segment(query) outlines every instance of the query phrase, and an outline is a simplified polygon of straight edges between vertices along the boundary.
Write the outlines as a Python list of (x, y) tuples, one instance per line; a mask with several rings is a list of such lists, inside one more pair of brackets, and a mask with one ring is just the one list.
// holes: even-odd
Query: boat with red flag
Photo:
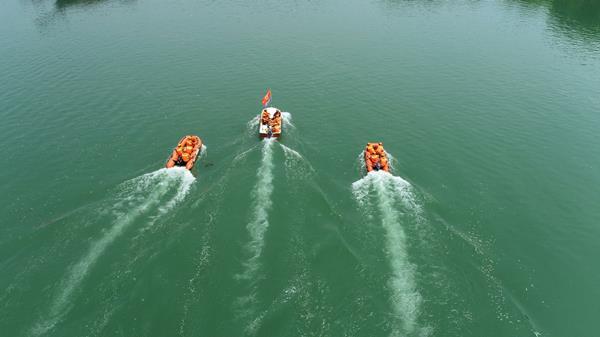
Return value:
[(269, 107), (272, 98), (272, 94), (270, 89), (268, 89), (266, 94), (262, 100), (263, 109), (261, 112), (259, 120), (259, 138), (270, 138), (274, 137), (277, 138), (281, 136), (283, 123), (282, 116), (282, 112), (278, 109), (274, 107)]

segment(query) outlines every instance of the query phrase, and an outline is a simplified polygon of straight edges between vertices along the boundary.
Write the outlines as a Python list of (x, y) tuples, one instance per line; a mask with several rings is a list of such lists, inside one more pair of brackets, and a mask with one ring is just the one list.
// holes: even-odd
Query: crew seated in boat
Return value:
[(273, 120), (275, 120), (277, 124), (281, 124), (282, 120), (281, 111), (277, 110), (274, 114)]
[(366, 150), (367, 152), (372, 155), (376, 154), (381, 156), (385, 154), (385, 152), (381, 143), (369, 143), (368, 145), (367, 143)]
[(377, 171), (382, 170), (389, 171), (389, 167), (388, 160), (386, 157), (381, 157), (378, 155), (371, 155), (368, 160), (367, 163), (367, 167), (368, 171), (375, 170)]
[(189, 160), (199, 145), (197, 141), (194, 137), (186, 136), (183, 141), (181, 141), (178, 145), (173, 151), (171, 159), (177, 166), (184, 166)]
[(189, 153), (184, 152), (178, 159), (176, 162), (176, 165), (179, 166), (184, 166), (190, 161), (191, 157)]
[(179, 148), (175, 149), (170, 159), (173, 163), (173, 166), (186, 166), (190, 160), (191, 158), (191, 154), (187, 152), (183, 152), (182, 148), (177, 147)]
[(280, 133), (281, 131), (281, 126), (282, 120), (281, 113), (278, 109), (274, 114), (273, 118), (269, 121), (269, 125), (271, 126), (273, 133)]
[(261, 117), (261, 124), (265, 125), (269, 124), (270, 120), (270, 117), (268, 112), (265, 108), (262, 112)]
[(376, 153), (376, 152), (372, 144), (368, 144), (366, 147), (365, 151), (366, 151), (368, 155), (375, 155)]
[(198, 139), (194, 137), (190, 136), (186, 136), (183, 141), (178, 146), (182, 146), (184, 150), (184, 152), (187, 152), (191, 154), (196, 150), (198, 149), (199, 145)]
[(382, 143), (376, 143), (372, 144), (367, 144), (366, 148), (366, 152), (371, 155), (375, 155), (376, 154), (380, 156), (385, 156), (385, 152), (383, 148)]
[(381, 168), (386, 171), (389, 171), (389, 166), (387, 157), (382, 157), (381, 160)]
[(366, 165), (368, 171), (375, 170), (382, 170), (389, 171), (389, 164), (387, 156), (380, 142), (379, 144), (368, 144), (365, 149), (366, 155)]

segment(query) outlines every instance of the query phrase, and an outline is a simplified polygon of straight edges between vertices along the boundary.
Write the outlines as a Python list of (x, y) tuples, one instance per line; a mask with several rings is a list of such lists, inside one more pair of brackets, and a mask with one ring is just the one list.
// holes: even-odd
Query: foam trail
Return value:
[(252, 147), (236, 155), (233, 159), (233, 161), (234, 163), (239, 161), (245, 159), (248, 154), (256, 148), (256, 146), (252, 146)]
[(280, 143), (279, 144), (282, 148), (284, 151), (285, 156), (286, 154), (286, 159), (289, 157), (294, 157), (298, 159), (303, 160), (304, 159), (302, 155), (298, 152)]
[(204, 158), (207, 154), (207, 146), (204, 144), (203, 144), (200, 149), (200, 150), (197, 160), (201, 158)]
[(253, 316), (256, 309), (256, 293), (255, 282), (260, 265), (259, 261), (264, 245), (264, 236), (269, 225), (268, 213), (272, 204), (271, 197), (273, 190), (273, 166), (272, 157), (274, 138), (263, 139), (262, 157), (262, 161), (257, 173), (258, 180), (254, 188), (253, 214), (247, 228), (250, 235), (250, 240), (246, 247), (250, 257), (243, 263), (243, 271), (238, 277), (239, 279), (247, 282), (250, 286), (249, 293), (238, 300), (237, 305), (241, 315), (238, 319), (248, 321), (247, 333), (252, 335), (256, 327), (255, 324), (257, 318)]
[(273, 190), (273, 165), (272, 150), (275, 139), (272, 138), (263, 140), (264, 145), (262, 151), (262, 161), (257, 173), (258, 180), (254, 190), (254, 206), (252, 220), (248, 223), (247, 228), (250, 234), (250, 241), (246, 247), (250, 253), (250, 258), (245, 263), (245, 269), (242, 278), (248, 279), (252, 279), (256, 273), (259, 266), (258, 260), (262, 252), (264, 244), (264, 235), (269, 225), (268, 217), (268, 213), (272, 204), (271, 197)]
[(300, 153), (280, 143), (279, 144), (284, 151), (285, 159), (285, 163), (286, 173), (294, 173), (294, 176), (296, 176), (303, 171), (299, 164), (303, 163), (307, 164), (312, 170), (312, 168)]
[(252, 118), (252, 119), (247, 122), (246, 128), (246, 132), (248, 136), (257, 135), (258, 131), (260, 118), (260, 114), (257, 115)]
[(281, 113), (284, 126), (284, 127), (288, 127), (295, 128), (295, 126), (293, 123), (292, 118), (292, 114), (289, 112), (283, 112)]
[(87, 253), (74, 265), (70, 269), (61, 283), (59, 292), (52, 302), (48, 315), (45, 319), (34, 326), (31, 331), (31, 336), (40, 336), (51, 330), (69, 310), (70, 301), (74, 293), (80, 286), (92, 267), (110, 244), (114, 242), (133, 221), (153, 207), (160, 204), (160, 198), (168, 192), (171, 184), (178, 183), (176, 194), (168, 203), (165, 208), (159, 209), (159, 213), (165, 213), (186, 195), (194, 179), (190, 172), (183, 168), (175, 168), (171, 169), (162, 169), (133, 179), (123, 184), (124, 191), (120, 197), (121, 201), (114, 206), (127, 210), (117, 215), (118, 219), (109, 230), (103, 233), (102, 237), (92, 243)]
[[(354, 183), (352, 187), (356, 199), (362, 208), (375, 208), (379, 214), (381, 222), (386, 234), (386, 250), (391, 270), (391, 276), (388, 283), (392, 293), (391, 298), (394, 314), (398, 317), (399, 326), (392, 332), (392, 336), (415, 335), (428, 335), (428, 329), (423, 329), (418, 326), (418, 318), (422, 299), (416, 287), (415, 276), (415, 268), (410, 262), (406, 247), (406, 235), (400, 223), (400, 215), (396, 205), (397, 199), (403, 200), (403, 206), (412, 209), (414, 202), (412, 196), (410, 184), (399, 177), (395, 177), (384, 171), (373, 171), (362, 179)], [(377, 198), (374, 206), (369, 197), (369, 191), (374, 191)]]
[[(183, 312), (179, 327), (179, 336), (184, 336), (186, 331), (186, 325), (190, 307), (193, 301), (198, 301), (202, 291), (202, 288), (198, 287), (197, 284), (206, 273), (206, 269), (211, 257), (211, 248), (209, 244), (209, 240), (208, 235), (205, 234), (202, 240), (201, 248), (198, 257), (198, 261), (196, 265), (194, 275), (188, 281), (188, 287), (185, 301), (183, 305)], [(212, 221), (212, 219), (208, 221)]]
[[(309, 179), (314, 170), (311, 164), (300, 153), (295, 150), (280, 143), (278, 144), (283, 150), (285, 157), (284, 163), (286, 176), (288, 180), (304, 180)], [(298, 184), (287, 185), (292, 189), (296, 189), (298, 186)]]
[(257, 129), (260, 118), (260, 114), (257, 115), (252, 118), (252, 119), (247, 122), (247, 129), (250, 131), (254, 131)]
[[(165, 205), (159, 208), (159, 215), (164, 215), (169, 211), (175, 206), (183, 200), (188, 193), (192, 185), (196, 178), (186, 169), (182, 167), (175, 167), (165, 171), (172, 174), (175, 178), (179, 180), (179, 185), (175, 194)], [(206, 147), (202, 145), (202, 151), (199, 156), (206, 152)]]
[(384, 151), (386, 155), (388, 158), (388, 163), (390, 170), (390, 172), (395, 172), (396, 168), (396, 164), (398, 163), (398, 160), (390, 153), (386, 151)]

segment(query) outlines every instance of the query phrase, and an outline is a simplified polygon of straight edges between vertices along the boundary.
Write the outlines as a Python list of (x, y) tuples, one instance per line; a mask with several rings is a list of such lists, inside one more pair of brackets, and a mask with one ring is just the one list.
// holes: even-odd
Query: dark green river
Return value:
[[(363, 0), (281, 1), (265, 0), (5, 0), (0, 3), (0, 231), (0, 337), (188, 336), (363, 337), (596, 337), (600, 329), (600, 2), (593, 0), (491, 0), (487, 1)], [(206, 146), (194, 170), (162, 169), (173, 146), (185, 134), (199, 134)], [(273, 89), (273, 105), (284, 111), (283, 135), (278, 141), (257, 138), (257, 117), (266, 88)], [(377, 172), (365, 175), (360, 155), (367, 142), (381, 141), (392, 158), (392, 174)]]

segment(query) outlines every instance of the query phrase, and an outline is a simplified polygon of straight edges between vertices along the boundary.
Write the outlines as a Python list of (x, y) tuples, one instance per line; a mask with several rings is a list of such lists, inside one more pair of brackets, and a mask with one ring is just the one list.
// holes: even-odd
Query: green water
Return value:
[[(598, 336), (600, 329), (600, 208), (600, 3), (591, 0), (405, 1), (400, 0), (250, 1), (134, 0), (5, 0), (0, 3), (0, 153), (3, 159), (0, 175), (0, 336), (420, 336)], [(182, 170), (160, 170), (179, 137), (193, 133), (203, 138), (207, 147), (192, 175)], [(254, 122), (266, 87), (273, 89), (273, 105), (288, 112), (281, 141), (259, 141)], [(393, 176), (375, 173), (364, 177), (358, 155), (367, 141), (382, 141), (393, 159)]]

